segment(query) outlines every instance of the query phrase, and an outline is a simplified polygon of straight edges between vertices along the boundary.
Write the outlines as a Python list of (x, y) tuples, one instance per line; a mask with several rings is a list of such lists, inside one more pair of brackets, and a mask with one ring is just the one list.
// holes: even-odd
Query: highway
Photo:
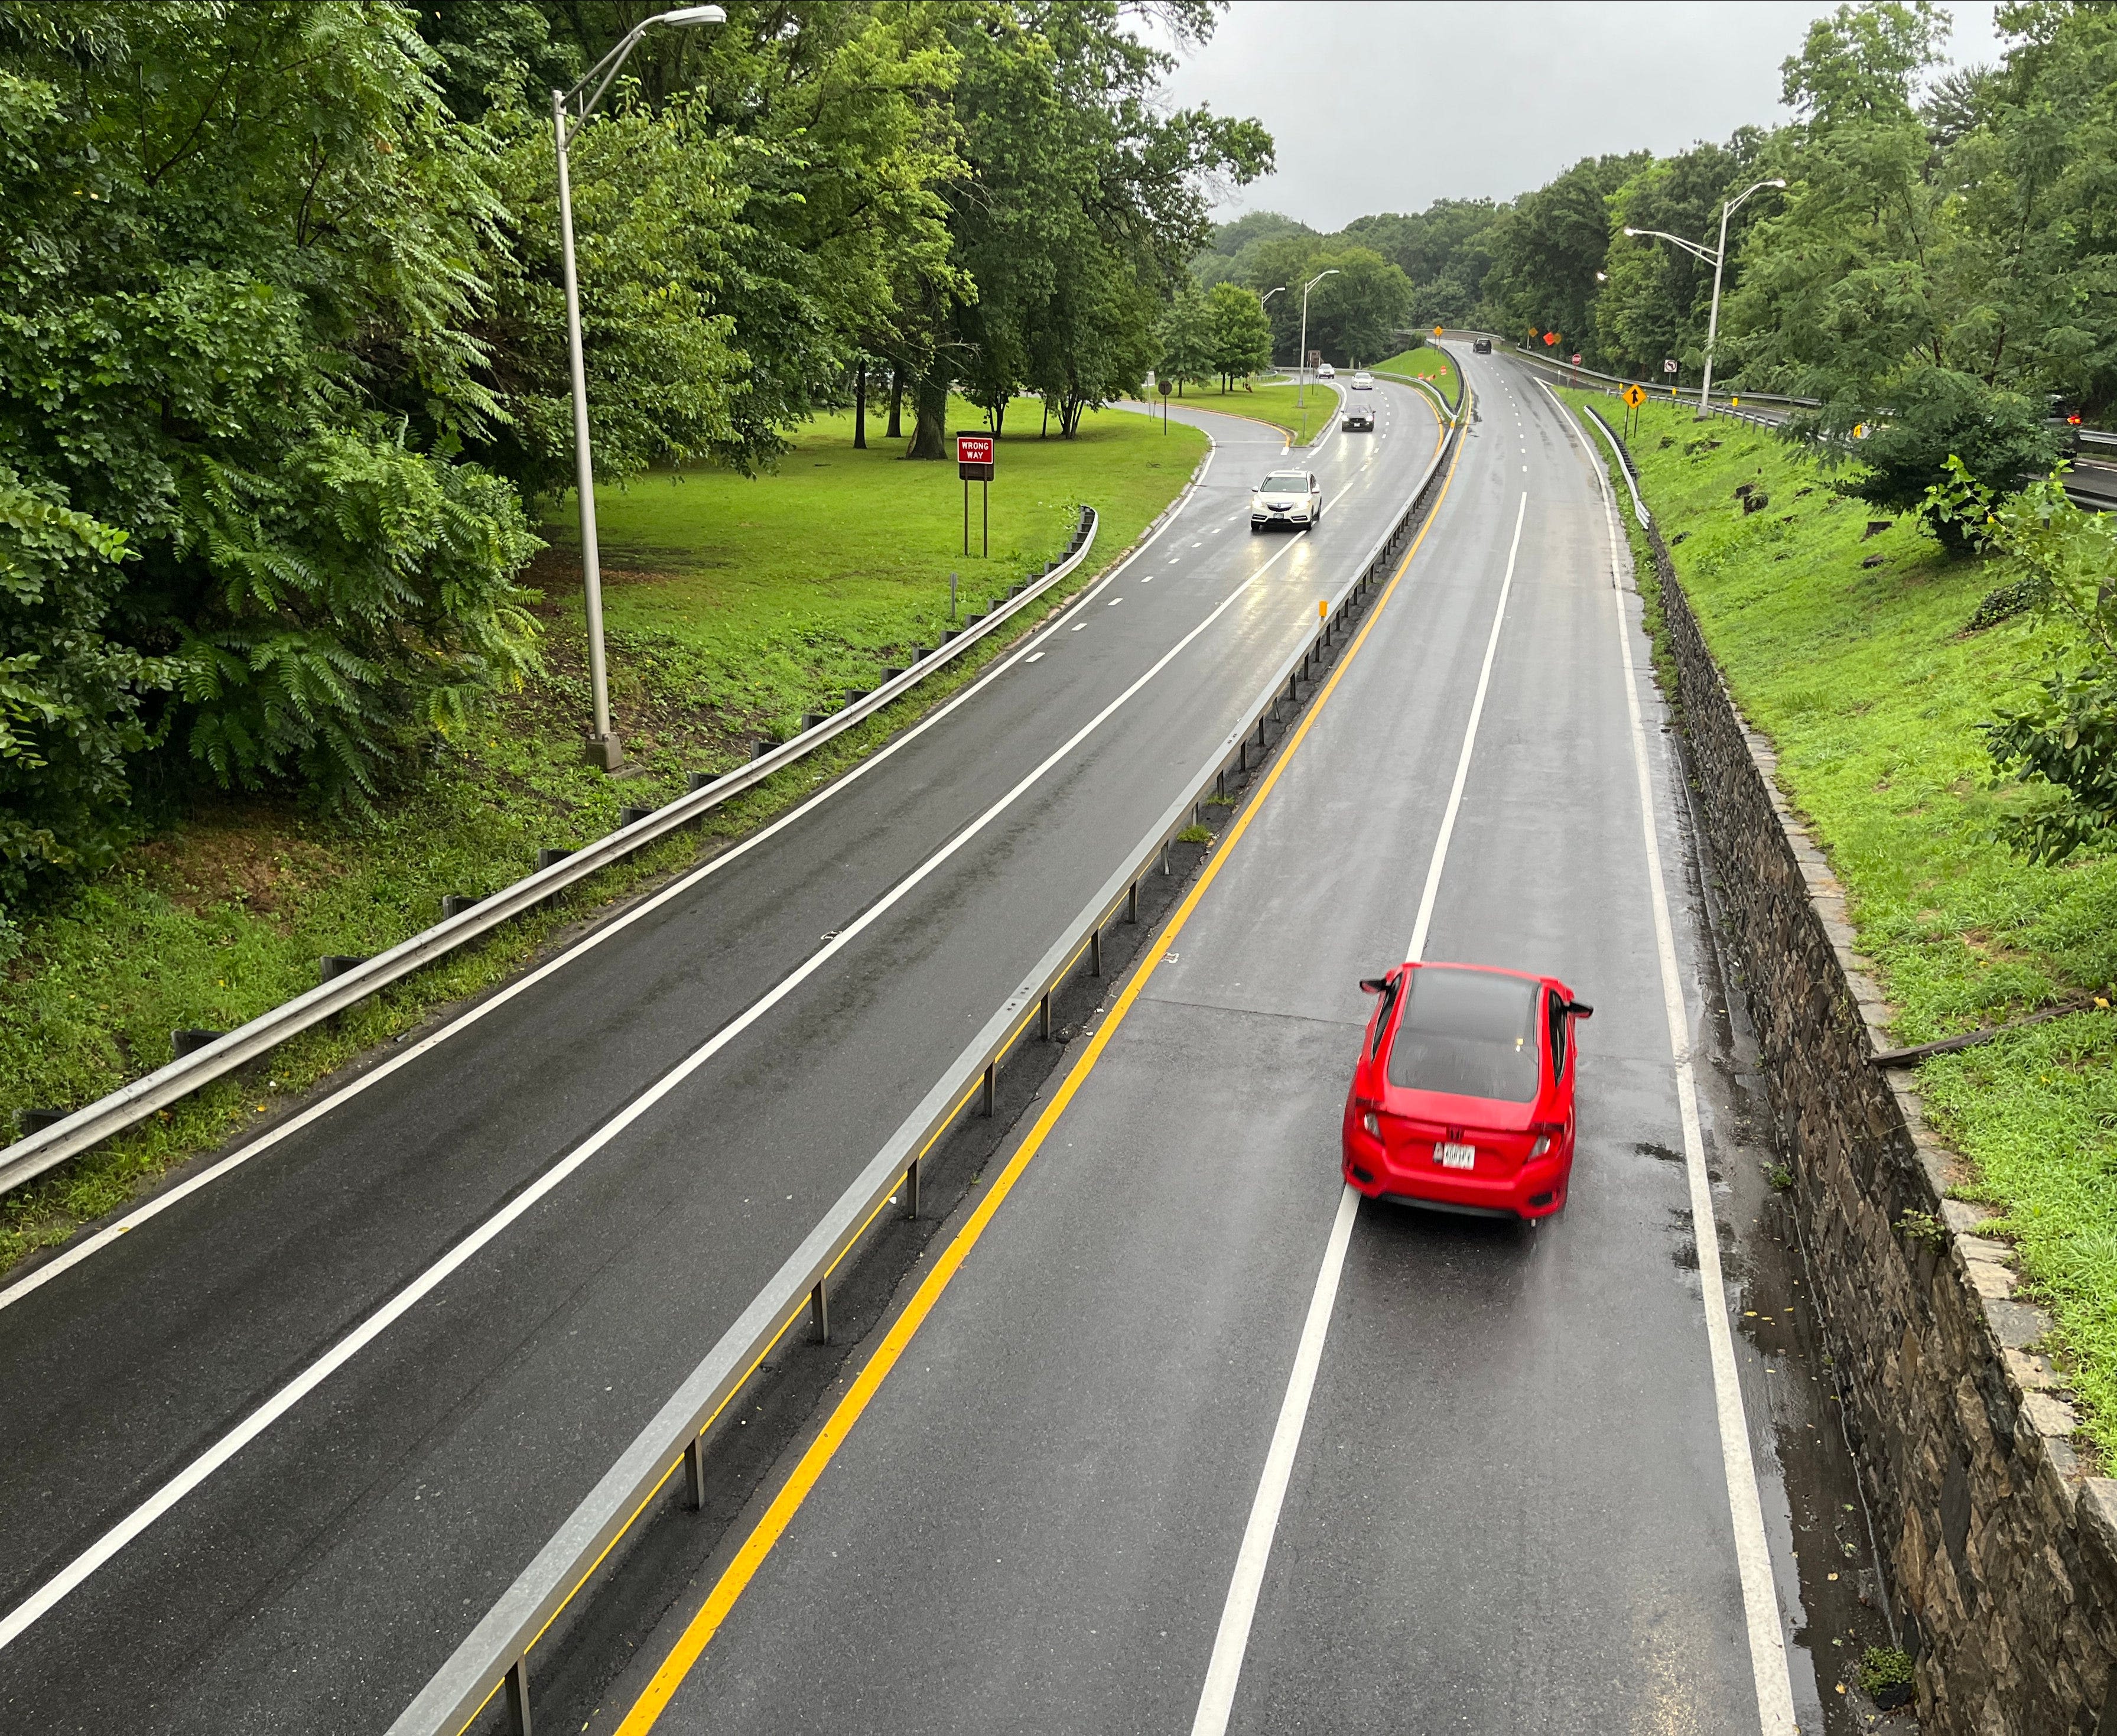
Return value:
[(0, 1727), (58, 1732), (373, 1729), (386, 1724), (773, 1272), (1217, 745), (1271, 670), (1314, 630), (1315, 606), (1393, 520), (1437, 446), (1437, 417), (1414, 392), (1391, 386), (1376, 436), (1327, 435), (1313, 451), (1331, 509), (1312, 535), (1252, 537), (1248, 491), (1284, 446), (1261, 425), (1178, 407), (1218, 441), (1204, 479), (1147, 547), (933, 717), (763, 833), (616, 914), (556, 958), (339, 1081), (256, 1136), (256, 1156), (127, 1230), (16, 1274), (0, 1298)]
[[(1764, 1265), (1740, 1178), (1755, 1175), (1675, 757), (1611, 504), (1555, 403), (1522, 367), (1460, 347), (1481, 413), (1430, 528), (1082, 1051), (1051, 1080), (806, 1433), (606, 1691), (574, 1712), (597, 1733), (1099, 1732), (1740, 1733), (1852, 1729), (1818, 1669), (1820, 1569), (1775, 1444), (1804, 1422), (1746, 1318)], [(1498, 964), (1561, 976), (1597, 1012), (1581, 1032), (1579, 1155), (1566, 1211), (1538, 1229), (1358, 1202), (1339, 1181), (1338, 1118), (1368, 1005), (1356, 981), (1408, 955)]]

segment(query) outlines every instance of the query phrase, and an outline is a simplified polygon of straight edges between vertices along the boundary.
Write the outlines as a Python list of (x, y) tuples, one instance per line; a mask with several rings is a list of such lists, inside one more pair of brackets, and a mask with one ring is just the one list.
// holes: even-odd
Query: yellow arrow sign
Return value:
[(1621, 395), (1622, 400), (1630, 406), (1636, 408), (1643, 403), (1645, 395), (1641, 387), (1635, 384), (1627, 386)]

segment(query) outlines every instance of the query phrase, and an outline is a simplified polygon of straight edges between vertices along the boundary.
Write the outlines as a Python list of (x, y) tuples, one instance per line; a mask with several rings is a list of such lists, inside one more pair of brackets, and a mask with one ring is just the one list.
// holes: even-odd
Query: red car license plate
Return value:
[(1475, 1147), (1469, 1144), (1441, 1142), (1435, 1145), (1435, 1157), (1441, 1166), (1455, 1169), (1468, 1170), (1474, 1167)]

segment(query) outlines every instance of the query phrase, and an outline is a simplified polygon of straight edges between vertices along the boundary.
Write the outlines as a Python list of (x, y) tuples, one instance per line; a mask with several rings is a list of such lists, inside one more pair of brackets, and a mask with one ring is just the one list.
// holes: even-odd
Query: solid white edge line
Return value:
[(3, 1617), (0, 1617), (1, 1651), (328, 1378), (608, 1143), (806, 980), (944, 864), (1147, 685), (1299, 543), (1291, 542), (1261, 564), (1149, 667), (997, 801), (829, 941), (568, 1153), (554, 1162), (521, 1193), (404, 1287)]
[[(1192, 1736), (1225, 1736), (1245, 1658), (1258, 1599), (1305, 1424), (1361, 1195), (1349, 1184), (1343, 1188), (1264, 1466), (1243, 1533), (1192, 1728)], [(1515, 568), (1527, 499), (1524, 495), (1478, 687), (1469, 720), (1447, 817), (1436, 841), (1421, 906), (1418, 932), (1408, 956), (1417, 958), (1430, 915), (1433, 893), (1445, 863), (1463, 778), (1474, 746), (1493, 656)]]
[(1407, 961), (1418, 961), (1423, 956), (1447, 852), (1465, 787), (1515, 573), (1525, 515), (1526, 492), (1520, 498), (1507, 563), (1454, 777), (1416, 915), (1414, 930), (1404, 955)]
[[(1615, 611), (1630, 717), (1634, 761), (1669, 1042), (1674, 1066), (1720, 1439), (1760, 1724), (1764, 1736), (1793, 1736), (1797, 1732), (1783, 1622), (1769, 1549), (1735, 1356), (1688, 1034), (1689, 1026), (1665, 889), (1645, 732), (1627, 623), (1619, 593)], [(1555, 393), (1544, 388), (1586, 456), (1604, 504), (1613, 575), (1620, 570), (1616, 506), (1599, 457)]]
[[(502, 986), (422, 1039), (191, 1178), (157, 1194), (113, 1224), (0, 1289), (0, 1310), (13, 1304), (181, 1201), (261, 1155), (473, 1025), (496, 1009), (745, 855), (846, 789), (952, 714), (1040, 645), (1118, 579), (1180, 520), (1188, 502), (1179, 499), (1175, 510), (1127, 556), (1058, 612), (1054, 625), (1026, 643), (1020, 651), (996, 663), (973, 683), (786, 813), (631, 907), (600, 922), (594, 930), (535, 970)], [(1208, 434), (1209, 450), (1185, 491), (1195, 496), (1201, 491), (1219, 447)]]

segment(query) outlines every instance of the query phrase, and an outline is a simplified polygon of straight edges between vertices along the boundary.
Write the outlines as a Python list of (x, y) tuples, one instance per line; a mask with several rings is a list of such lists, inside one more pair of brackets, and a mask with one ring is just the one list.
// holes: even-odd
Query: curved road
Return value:
[[(1086, 1052), (1046, 1089), (950, 1249), (844, 1387), (837, 1411), (764, 1492), (585, 1727), (643, 1734), (1100, 1732), (1757, 1733), (1826, 1727), (1778, 1457), (1788, 1373), (1741, 1333), (1748, 1258), (1728, 1179), (1764, 1155), (1744, 1146), (1669, 740), (1623, 548), (1603, 487), (1557, 405), (1521, 368), (1461, 353), (1481, 413), (1431, 530)], [(1355, 984), (1423, 944), (1423, 955), (1557, 973), (1598, 1009), (1580, 1038), (1580, 1148), (1567, 1211), (1538, 1230), (1358, 1202), (1339, 1184), (1337, 1121), (1368, 1004)]]
[(1333, 504), (1312, 536), (1252, 538), (1247, 491), (1283, 448), (1261, 426), (1183, 409), (1219, 441), (1204, 480), (1151, 542), (922, 727), (773, 827), (605, 924), (560, 958), (358, 1076), (257, 1157), (81, 1258), (22, 1273), (0, 1296), (0, 1726), (56, 1732), (359, 1729), (385, 1725), (787, 1254), (1225, 735), (1262, 680), (1313, 630), (1314, 606), (1392, 520), (1437, 445), (1436, 418), (1414, 394), (1393, 389), (1377, 437), (1326, 436), (1311, 459)]

